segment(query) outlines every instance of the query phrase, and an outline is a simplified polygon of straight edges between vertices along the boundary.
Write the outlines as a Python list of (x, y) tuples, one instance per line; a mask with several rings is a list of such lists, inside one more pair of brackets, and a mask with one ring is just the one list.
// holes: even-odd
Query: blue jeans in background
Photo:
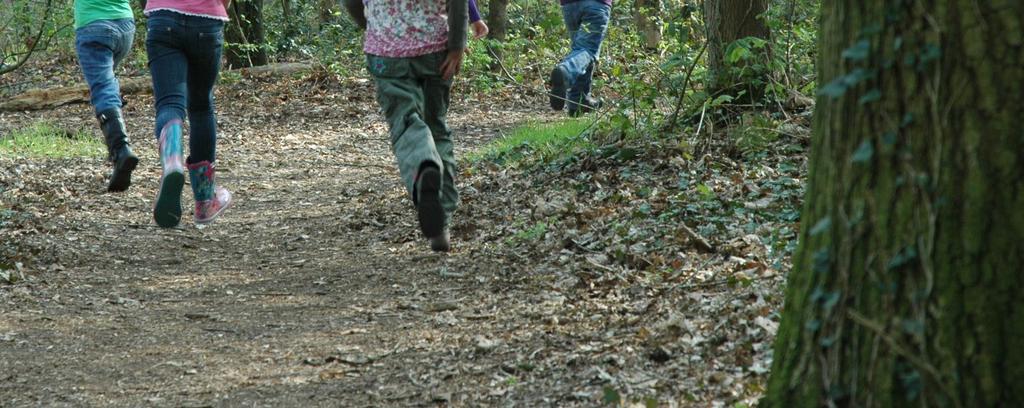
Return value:
[(572, 102), (577, 102), (590, 95), (593, 69), (599, 55), (601, 44), (606, 33), (610, 17), (610, 6), (598, 0), (580, 0), (562, 5), (563, 17), (571, 39), (571, 52), (559, 63), (569, 73), (569, 85), (568, 100)]
[(113, 20), (97, 20), (77, 29), (75, 46), (78, 59), (86, 81), (90, 88), (91, 103), (97, 113), (113, 108), (118, 108), (122, 106), (119, 83), (113, 71), (131, 50), (135, 32), (135, 26), (132, 19), (115, 19)]
[(146, 46), (153, 86), (156, 114), (155, 134), (158, 139), (165, 124), (174, 119), (184, 121), (187, 112), (190, 127), (188, 164), (215, 160), (216, 134), (213, 87), (218, 77), (224, 41), (224, 22), (206, 17), (190, 16), (170, 11), (155, 11), (148, 17)]

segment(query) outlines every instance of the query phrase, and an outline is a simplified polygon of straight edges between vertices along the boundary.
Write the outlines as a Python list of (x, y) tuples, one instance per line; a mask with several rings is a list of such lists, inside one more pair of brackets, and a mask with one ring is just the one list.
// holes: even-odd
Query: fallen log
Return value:
[[(27, 91), (0, 103), (0, 111), (21, 111), (51, 109), (66, 105), (78, 103), (88, 103), (90, 94), (87, 84)], [(313, 65), (309, 63), (280, 63), (254, 67), (244, 68), (231, 71), (236, 71), (245, 76), (276, 75), (287, 75), (311, 70)], [(152, 93), (152, 83), (149, 76), (144, 77), (124, 78), (120, 79), (121, 93), (127, 95)]]

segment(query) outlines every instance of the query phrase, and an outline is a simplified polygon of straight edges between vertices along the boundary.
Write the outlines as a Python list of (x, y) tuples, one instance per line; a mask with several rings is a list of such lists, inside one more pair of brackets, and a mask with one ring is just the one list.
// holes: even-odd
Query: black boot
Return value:
[(119, 108), (111, 108), (97, 114), (101, 129), (105, 137), (105, 142), (108, 149), (108, 160), (112, 162), (113, 168), (107, 190), (113, 192), (125, 191), (131, 185), (131, 173), (137, 166), (139, 159), (131, 150), (129, 146), (129, 140), (125, 130), (125, 125)]

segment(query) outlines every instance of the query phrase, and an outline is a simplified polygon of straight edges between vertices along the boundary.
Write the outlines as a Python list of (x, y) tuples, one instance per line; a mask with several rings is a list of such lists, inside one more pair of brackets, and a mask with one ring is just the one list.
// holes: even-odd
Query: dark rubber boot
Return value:
[(415, 183), (417, 212), (421, 230), (425, 237), (432, 239), (441, 235), (443, 231), (445, 214), (440, 201), (440, 195), (442, 179), (440, 170), (435, 165), (424, 165), (417, 176)]
[(131, 183), (131, 174), (138, 164), (139, 159), (130, 149), (130, 143), (125, 130), (125, 126), (120, 108), (112, 108), (101, 112), (97, 115), (108, 151), (108, 159), (113, 165), (113, 170), (107, 188), (109, 192), (118, 192), (127, 190)]
[(549, 88), (549, 102), (552, 109), (556, 111), (560, 111), (564, 108), (569, 87), (569, 76), (567, 71), (560, 65), (554, 68), (551, 73), (548, 84)]

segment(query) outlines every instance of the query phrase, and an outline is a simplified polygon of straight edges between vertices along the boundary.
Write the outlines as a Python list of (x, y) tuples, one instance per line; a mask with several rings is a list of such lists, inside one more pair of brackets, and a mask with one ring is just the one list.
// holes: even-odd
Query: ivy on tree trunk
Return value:
[(969, 407), (1024, 406), (1024, 312), (1024, 133), (1019, 122), (1024, 113), (1024, 4), (1016, 0), (842, 0), (823, 3), (818, 64), (819, 89), (807, 191), (799, 246), (790, 276), (767, 394), (762, 407), (862, 407), (927, 406)]

